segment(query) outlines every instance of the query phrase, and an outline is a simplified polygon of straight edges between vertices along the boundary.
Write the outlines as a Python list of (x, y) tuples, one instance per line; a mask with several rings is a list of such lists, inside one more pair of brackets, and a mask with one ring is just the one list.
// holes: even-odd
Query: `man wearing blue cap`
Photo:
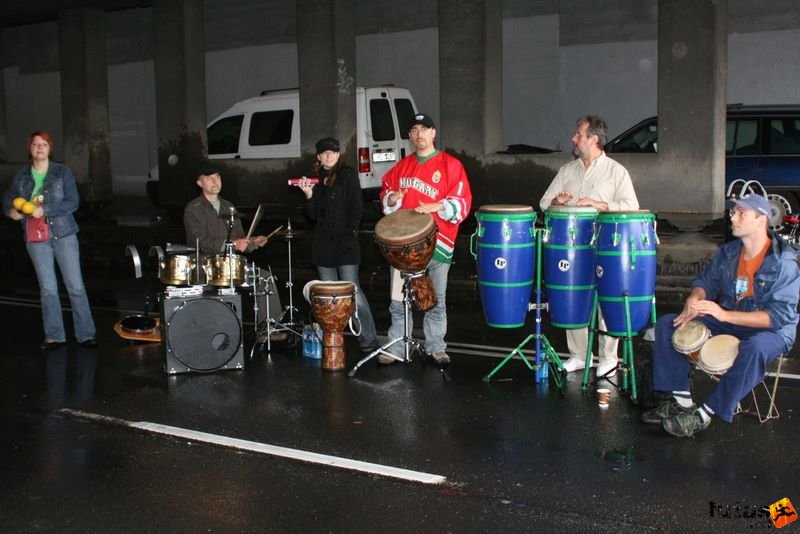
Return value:
[[(649, 424), (661, 424), (663, 429), (674, 436), (688, 437), (708, 427), (713, 414), (727, 422), (731, 422), (737, 403), (763, 379), (768, 362), (789, 350), (794, 343), (798, 317), (797, 308), (800, 289), (800, 274), (796, 252), (778, 236), (768, 230), (770, 213), (769, 203), (763, 196), (752, 194), (728, 202), (733, 236), (739, 238), (723, 245), (706, 268), (692, 283), (692, 288), (681, 313), (662, 316), (656, 326), (653, 379), (654, 390), (671, 393), (673, 398), (642, 414), (642, 420)], [(676, 329), (692, 320), (704, 323), (711, 335), (728, 334), (740, 339), (738, 355), (705, 402), (698, 406), (694, 405), (689, 388), (690, 361), (672, 346), (672, 336)]]

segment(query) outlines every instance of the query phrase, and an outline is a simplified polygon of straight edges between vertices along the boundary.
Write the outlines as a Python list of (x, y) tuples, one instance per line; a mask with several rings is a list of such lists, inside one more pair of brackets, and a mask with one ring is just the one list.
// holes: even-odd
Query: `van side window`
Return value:
[(765, 151), (765, 153), (776, 155), (792, 155), (800, 154), (800, 118), (774, 118), (769, 121), (769, 146)]
[[(735, 121), (728, 121), (735, 123), (732, 147), (731, 152), (726, 145), (726, 153), (736, 155), (758, 155), (760, 151), (758, 135), (758, 119), (740, 119)], [(730, 135), (731, 128), (729, 126), (728, 131), (728, 135)]]
[(248, 142), (250, 146), (278, 145), (287, 144), (291, 141), (292, 125), (294, 117), (294, 111), (290, 109), (286, 110), (282, 110), (254, 113), (251, 118), (250, 131)]
[(237, 153), (239, 149), (238, 150), (241, 129), (244, 115), (236, 115), (223, 118), (219, 120), (210, 126), (207, 131), (208, 145), (208, 152), (210, 155), (217, 154), (224, 154)]
[(394, 102), (397, 119), (399, 127), (400, 135), (401, 139), (409, 139), (409, 132), (407, 127), (411, 122), (415, 114), (413, 106), (410, 100), (405, 98), (403, 99), (395, 99)]
[(372, 138), (376, 141), (389, 141), (395, 139), (395, 133), (394, 124), (390, 108), (389, 100), (383, 99), (372, 99), (369, 104), (370, 110), (370, 125), (372, 133)]

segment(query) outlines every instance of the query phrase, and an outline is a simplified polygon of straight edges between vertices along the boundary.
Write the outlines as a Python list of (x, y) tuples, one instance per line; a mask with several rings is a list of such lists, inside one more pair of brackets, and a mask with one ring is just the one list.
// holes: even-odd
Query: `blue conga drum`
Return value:
[(651, 316), (654, 299), (657, 261), (656, 248), (655, 215), (647, 210), (601, 212), (597, 219), (596, 262), (597, 288), (599, 304), (605, 320), (608, 334), (623, 336), (628, 334), (625, 302), (627, 297), (630, 313), (630, 333), (634, 334), (646, 327)]
[[(478, 225), (476, 231), (471, 237), (471, 252), (476, 259), (479, 293), (486, 321), (489, 326), (497, 328), (515, 328), (524, 326), (534, 282), (535, 262), (535, 232), (534, 227), (536, 216), (533, 207), (525, 205), (506, 205), (498, 204), (481, 206), (476, 214)], [(474, 246), (477, 235), (477, 252)]]
[(545, 212), (544, 231), (542, 241), (544, 265), (543, 270), (549, 312), (552, 325), (560, 328), (571, 329), (587, 327), (590, 322), (596, 284), (595, 271), (595, 248), (597, 209), (590, 207), (552, 206)]

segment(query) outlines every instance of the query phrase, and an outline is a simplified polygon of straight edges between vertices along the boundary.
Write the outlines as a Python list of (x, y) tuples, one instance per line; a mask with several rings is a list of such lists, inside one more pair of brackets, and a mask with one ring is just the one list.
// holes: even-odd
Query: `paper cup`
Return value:
[(610, 390), (606, 388), (601, 388), (596, 390), (598, 405), (603, 408), (608, 407), (610, 399)]

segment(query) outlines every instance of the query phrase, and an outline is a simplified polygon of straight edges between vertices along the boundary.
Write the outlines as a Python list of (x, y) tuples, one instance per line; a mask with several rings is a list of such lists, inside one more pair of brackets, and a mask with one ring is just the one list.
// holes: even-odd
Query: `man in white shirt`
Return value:
[[(627, 211), (640, 209), (629, 173), (623, 166), (605, 154), (604, 146), (607, 141), (607, 124), (598, 116), (588, 115), (578, 119), (576, 131), (572, 138), (576, 159), (561, 167), (540, 201), (542, 211), (557, 205), (593, 207), (601, 211)], [(567, 342), (571, 358), (563, 365), (568, 372), (584, 369), (588, 338), (588, 329), (567, 329)], [(618, 362), (618, 338), (599, 335), (599, 359), (597, 377), (608, 375), (616, 370)], [(605, 330), (605, 322), (600, 314), (599, 329)]]

